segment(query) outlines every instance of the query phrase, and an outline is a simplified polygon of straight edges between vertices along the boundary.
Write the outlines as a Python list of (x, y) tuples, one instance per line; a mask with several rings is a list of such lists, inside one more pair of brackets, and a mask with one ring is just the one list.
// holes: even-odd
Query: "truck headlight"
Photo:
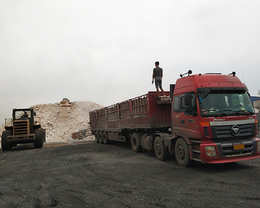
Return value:
[[(216, 151), (214, 146), (205, 146), (205, 151), (207, 156), (212, 157), (216, 157), (217, 156)], [(259, 145), (260, 145), (258, 142), (258, 146), (260, 149)]]

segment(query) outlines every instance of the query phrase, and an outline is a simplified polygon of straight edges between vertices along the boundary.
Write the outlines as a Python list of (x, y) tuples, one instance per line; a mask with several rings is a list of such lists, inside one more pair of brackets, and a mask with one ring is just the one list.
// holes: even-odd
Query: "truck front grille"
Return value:
[(29, 120), (17, 120), (15, 121), (14, 122), (13, 131), (13, 135), (18, 135), (29, 134)]
[[(232, 135), (231, 129), (233, 125), (224, 125), (222, 126), (213, 126), (211, 127), (213, 135), (213, 137), (218, 139), (227, 138), (231, 138), (236, 137)], [(252, 136), (255, 129), (254, 130), (254, 125), (250, 124), (239, 124), (241, 125), (236, 125), (239, 127), (240, 131), (239, 137), (248, 137)]]

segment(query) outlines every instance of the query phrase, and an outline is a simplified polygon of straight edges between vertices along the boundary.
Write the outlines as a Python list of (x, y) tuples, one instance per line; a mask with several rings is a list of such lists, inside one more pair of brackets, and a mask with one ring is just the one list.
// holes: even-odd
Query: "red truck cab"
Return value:
[(171, 140), (174, 145), (174, 149), (177, 162), (181, 165), (185, 166), (189, 165), (192, 161), (199, 161), (203, 163), (224, 163), (260, 158), (260, 139), (256, 138), (256, 135), (259, 131), (259, 127), (247, 87), (239, 79), (234, 72), (229, 75), (215, 74), (206, 74), (188, 75), (177, 80), (175, 86), (171, 89), (172, 99), (172, 125), (171, 123), (172, 135)]

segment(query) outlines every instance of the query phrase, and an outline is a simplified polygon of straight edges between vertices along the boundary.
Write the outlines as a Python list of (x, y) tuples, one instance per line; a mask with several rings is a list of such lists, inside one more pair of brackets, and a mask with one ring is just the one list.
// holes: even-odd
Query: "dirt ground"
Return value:
[(0, 207), (100, 207), (156, 207), (160, 208), (167, 207), (260, 207), (260, 180), (260, 159), (220, 165), (207, 165), (197, 164), (191, 168), (179, 167), (173, 157), (163, 162), (156, 159), (153, 153), (136, 153), (131, 150), (130, 144), (124, 143), (115, 143), (107, 145), (90, 142), (73, 144), (49, 144), (40, 149), (35, 149), (29, 145), (18, 146), (11, 151), (4, 152), (0, 150)]

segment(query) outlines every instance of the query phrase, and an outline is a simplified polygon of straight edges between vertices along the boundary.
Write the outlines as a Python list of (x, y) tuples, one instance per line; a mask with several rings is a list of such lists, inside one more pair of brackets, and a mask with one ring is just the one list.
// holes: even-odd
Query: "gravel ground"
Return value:
[(179, 167), (173, 157), (164, 162), (157, 160), (153, 153), (136, 153), (131, 150), (130, 144), (124, 143), (116, 143), (107, 145), (90, 142), (73, 144), (48, 144), (40, 149), (35, 149), (29, 145), (18, 146), (11, 151), (4, 152), (0, 150), (0, 207), (117, 207), (192, 207), (259, 207), (260, 201), (259, 182), (260, 170), (260, 159), (220, 165), (207, 165), (197, 164), (191, 168)]
[[(4, 152), (0, 150), (0, 207), (36, 207), (151, 207), (224, 207), (260, 207), (259, 181), (260, 171), (260, 159), (227, 164), (213, 165), (204, 165), (199, 163), (190, 168), (179, 167), (173, 157), (164, 162), (157, 160), (153, 153), (136, 153), (131, 150), (130, 144), (120, 143), (115, 143), (107, 145), (97, 144), (93, 142), (83, 142), (71, 144), (46, 144), (40, 149), (34, 149), (32, 145), (19, 145), (11, 151)], [(260, 122), (260, 113), (256, 116)]]

